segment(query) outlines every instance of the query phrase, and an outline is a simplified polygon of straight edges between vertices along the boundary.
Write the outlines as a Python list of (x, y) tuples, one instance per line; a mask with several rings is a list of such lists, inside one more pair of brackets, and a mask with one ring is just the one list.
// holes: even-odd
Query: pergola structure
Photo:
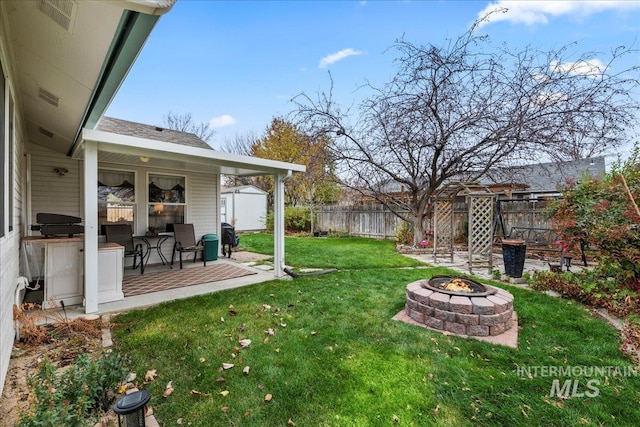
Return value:
[(457, 196), (465, 196), (468, 207), (468, 258), (469, 272), (473, 273), (474, 267), (487, 267), (490, 273), (493, 267), (492, 257), (493, 235), (493, 211), (494, 201), (497, 195), (484, 185), (477, 182), (451, 182), (444, 185), (435, 195), (434, 212), (434, 241), (433, 254), (435, 263), (439, 256), (449, 255), (451, 263), (453, 262), (455, 229), (454, 222), (454, 202)]

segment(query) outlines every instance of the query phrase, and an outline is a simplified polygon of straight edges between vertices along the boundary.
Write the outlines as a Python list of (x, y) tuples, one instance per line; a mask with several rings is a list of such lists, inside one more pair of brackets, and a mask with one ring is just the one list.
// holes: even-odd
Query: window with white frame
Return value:
[(163, 232), (167, 231), (167, 224), (184, 223), (186, 204), (186, 188), (185, 184), (186, 180), (185, 176), (153, 174), (148, 174), (148, 224), (150, 232)]
[(98, 222), (100, 234), (104, 234), (102, 229), (102, 225), (109, 224), (131, 224), (132, 230), (136, 230), (135, 213), (136, 209), (135, 172), (99, 169), (98, 174)]

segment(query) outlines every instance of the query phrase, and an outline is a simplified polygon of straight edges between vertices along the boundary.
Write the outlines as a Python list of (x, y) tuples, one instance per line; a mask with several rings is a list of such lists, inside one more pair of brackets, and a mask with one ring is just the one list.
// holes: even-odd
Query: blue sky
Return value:
[[(507, 7), (510, 11), (480, 28), (496, 43), (506, 42), (514, 48), (530, 45), (546, 51), (576, 41), (575, 54), (594, 50), (603, 54), (592, 58), (595, 63), (618, 45), (640, 47), (640, 1), (515, 1), (261, 1), (226, 1), (178, 0), (170, 12), (161, 18), (105, 115), (153, 125), (162, 125), (163, 116), (170, 112), (191, 114), (196, 121), (209, 121), (216, 131), (211, 144), (215, 149), (236, 135), (262, 135), (273, 117), (284, 116), (295, 108), (290, 99), (303, 91), (311, 96), (330, 87), (329, 71), (334, 85), (334, 96), (342, 105), (350, 105), (364, 93), (357, 88), (367, 81), (379, 86), (388, 81), (395, 71), (393, 60), (397, 53), (389, 47), (401, 36), (415, 44), (440, 44), (463, 33), (478, 16), (497, 5)], [(640, 57), (634, 56), (619, 64), (625, 68), (640, 64)]]

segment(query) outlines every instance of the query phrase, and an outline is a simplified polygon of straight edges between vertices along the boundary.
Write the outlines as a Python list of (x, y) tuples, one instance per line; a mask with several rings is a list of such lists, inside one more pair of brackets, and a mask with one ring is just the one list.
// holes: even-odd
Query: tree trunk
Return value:
[(414, 246), (419, 248), (419, 243), (424, 239), (423, 232), (422, 215), (414, 212), (412, 216), (413, 223), (414, 237)]

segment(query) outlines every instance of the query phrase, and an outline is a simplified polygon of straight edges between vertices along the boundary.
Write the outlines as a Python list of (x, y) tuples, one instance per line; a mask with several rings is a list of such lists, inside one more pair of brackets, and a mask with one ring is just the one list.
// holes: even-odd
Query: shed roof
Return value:
[(220, 189), (222, 194), (237, 193), (260, 194), (268, 195), (268, 193), (257, 187), (253, 185), (243, 185), (241, 186), (237, 186), (224, 188)]

